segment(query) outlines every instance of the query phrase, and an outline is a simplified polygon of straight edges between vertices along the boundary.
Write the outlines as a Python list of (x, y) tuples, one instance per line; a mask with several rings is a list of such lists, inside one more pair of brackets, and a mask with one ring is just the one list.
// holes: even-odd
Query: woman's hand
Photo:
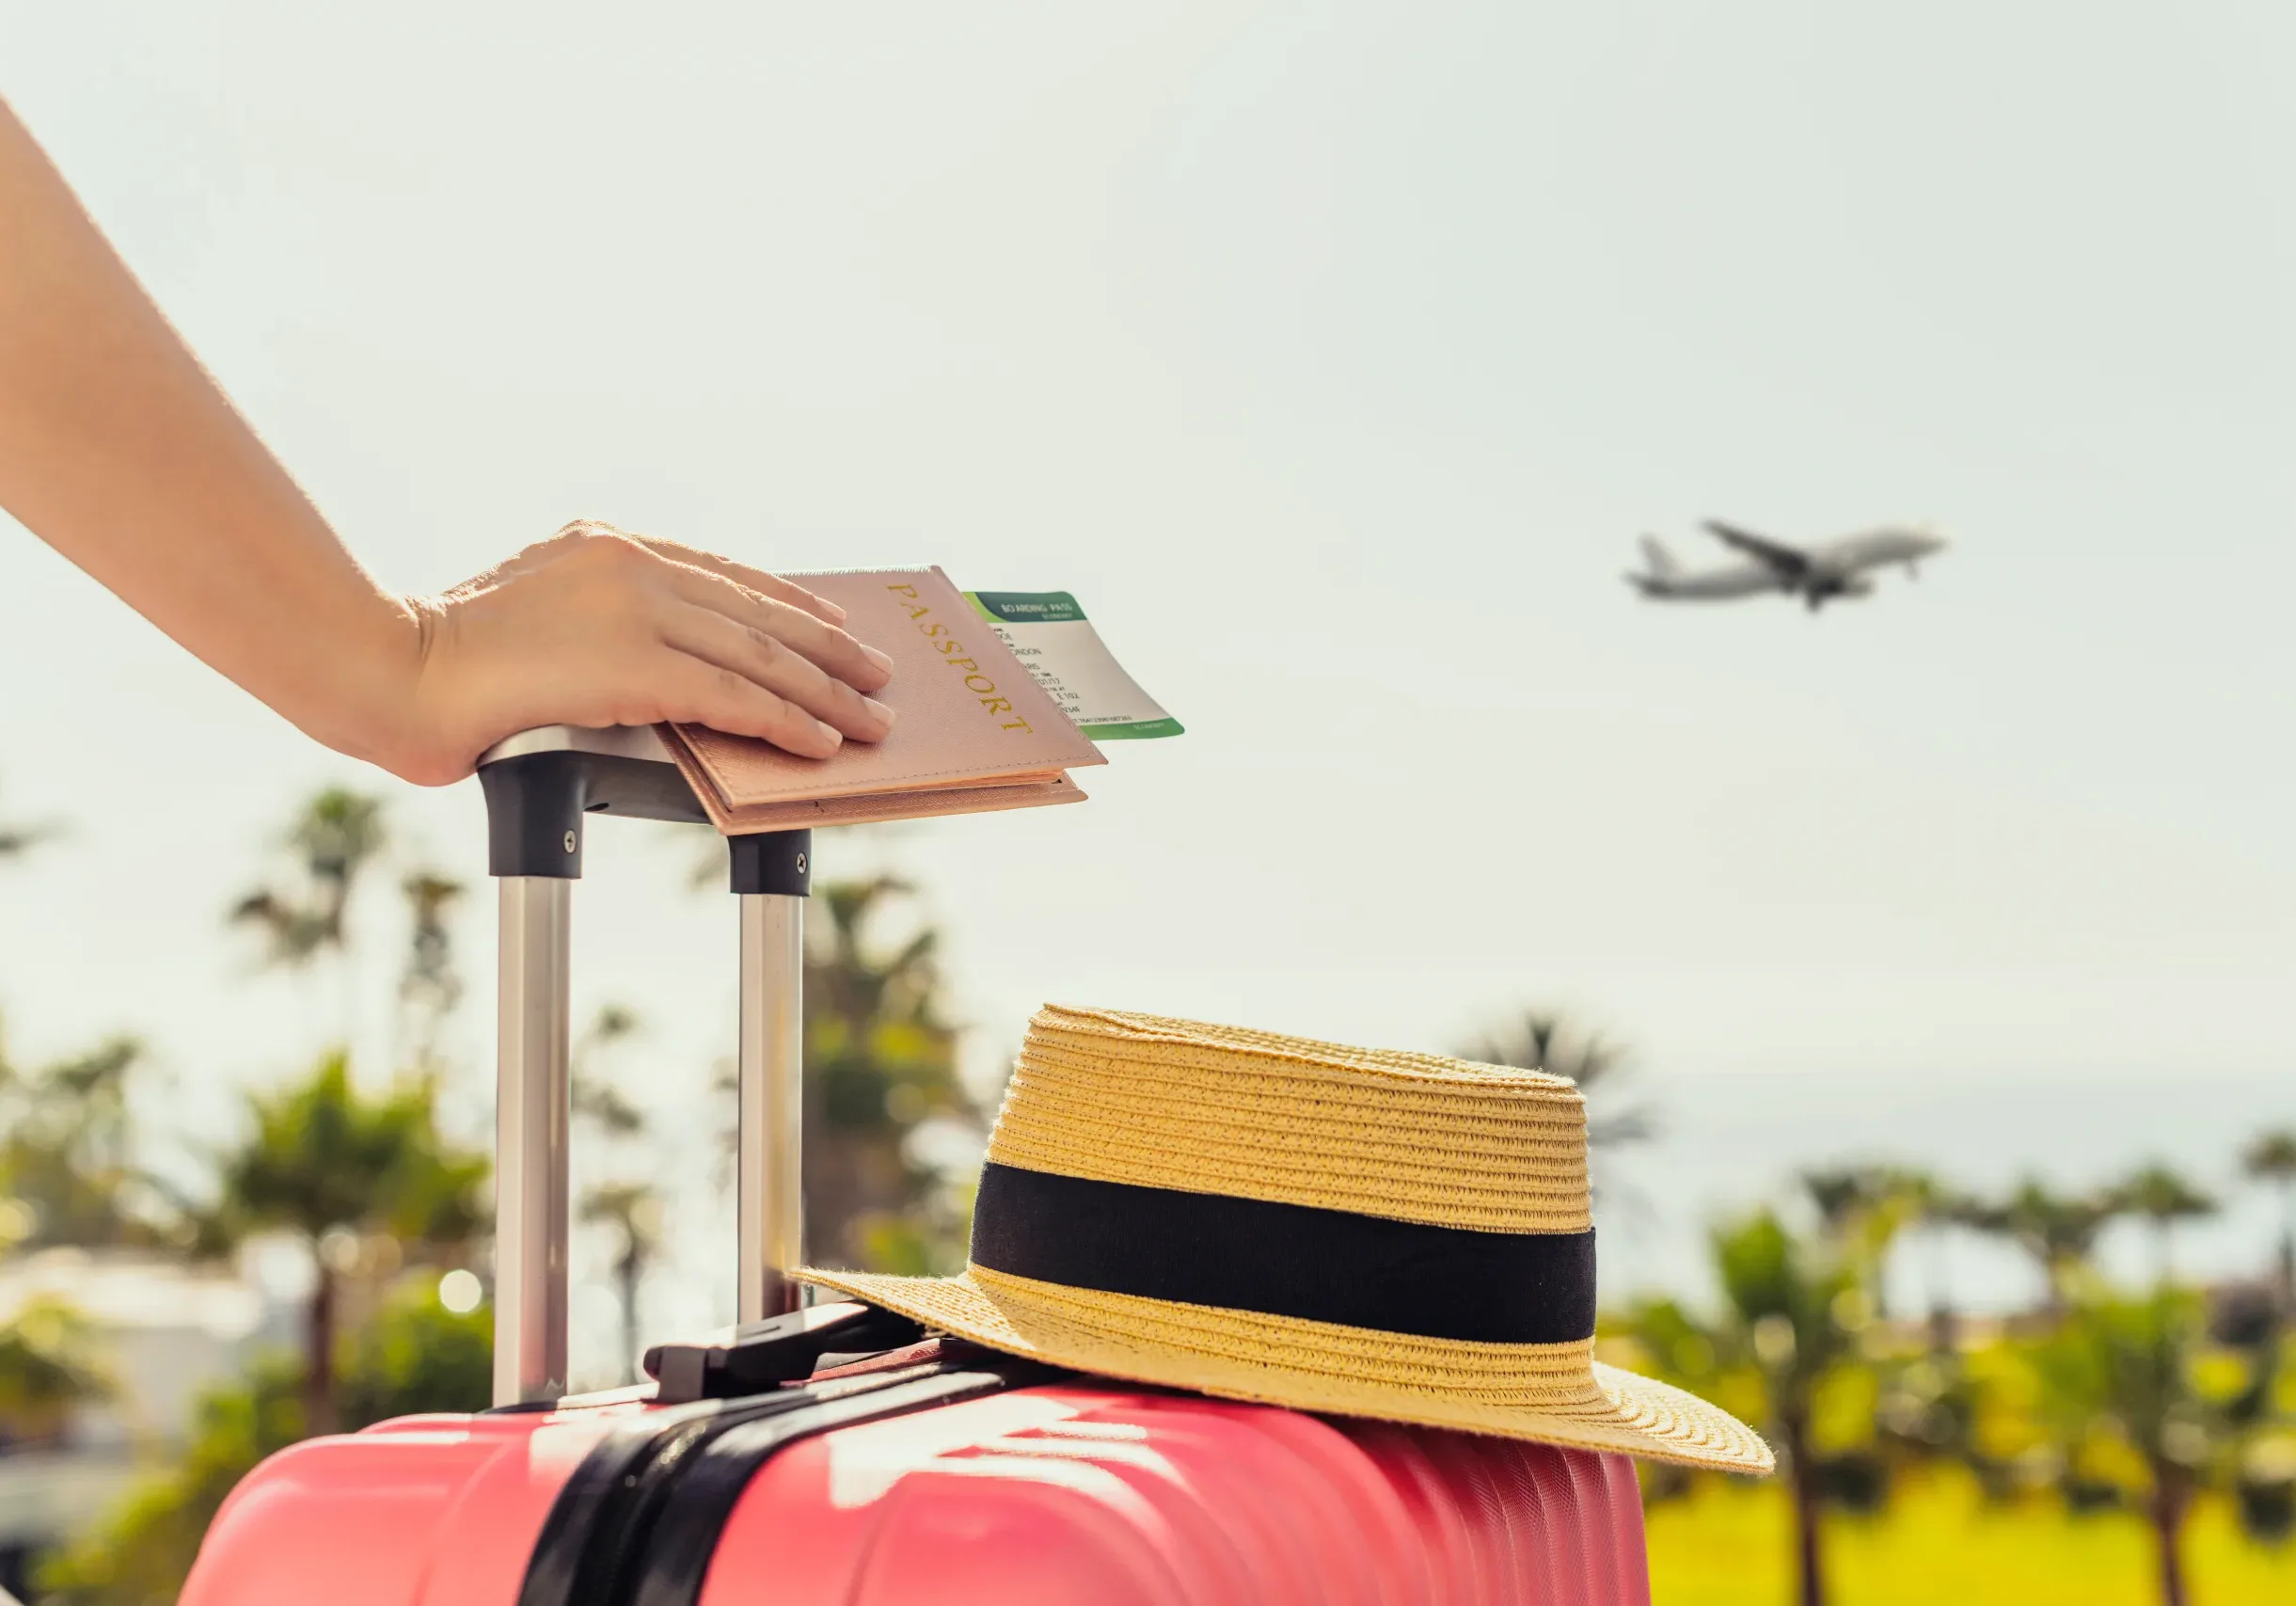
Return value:
[(827, 757), (847, 739), (880, 740), (893, 723), (894, 712), (867, 695), (889, 682), (893, 660), (842, 629), (843, 610), (791, 582), (692, 549), (584, 520), (438, 597), (408, 599), (420, 628), (418, 670), (405, 705), (405, 728), (386, 746), (386, 767), (419, 784), (460, 779), (487, 746), (519, 730), (546, 723), (602, 724), (685, 721), (761, 739), (802, 756)]

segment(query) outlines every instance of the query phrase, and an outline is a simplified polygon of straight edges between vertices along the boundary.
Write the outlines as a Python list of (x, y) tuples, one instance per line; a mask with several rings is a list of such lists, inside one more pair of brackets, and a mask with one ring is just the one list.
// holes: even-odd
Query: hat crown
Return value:
[(1444, 1227), (1509, 1233), (1577, 1233), (1591, 1229), (1583, 1096), (1566, 1078), (1418, 1054), (1364, 1049), (1143, 1014), (1048, 1005), (1033, 1018), (990, 1142), (988, 1159), (1000, 1165), (1100, 1181), (1296, 1204)]

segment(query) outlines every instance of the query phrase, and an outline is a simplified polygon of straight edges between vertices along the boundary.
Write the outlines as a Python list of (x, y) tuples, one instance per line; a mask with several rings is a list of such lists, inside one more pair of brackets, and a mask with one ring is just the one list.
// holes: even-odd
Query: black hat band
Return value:
[(974, 1216), (971, 1260), (976, 1266), (1035, 1280), (1116, 1295), (1242, 1311), (1444, 1340), (1503, 1344), (1554, 1344), (1590, 1340), (1595, 1331), (1595, 1234), (1496, 1232), (1405, 1221), (1319, 1207), (1077, 1177), (990, 1163), (984, 1168)]

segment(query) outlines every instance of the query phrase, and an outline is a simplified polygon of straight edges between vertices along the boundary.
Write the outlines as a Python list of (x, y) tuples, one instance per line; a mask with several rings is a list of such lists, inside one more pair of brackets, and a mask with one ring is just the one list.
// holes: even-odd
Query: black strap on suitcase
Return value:
[[(938, 1352), (905, 1364), (903, 1345), (922, 1335), (915, 1323), (860, 1304), (836, 1304), (803, 1311), (699, 1344), (658, 1346), (646, 1357), (668, 1407), (618, 1421), (591, 1451), (561, 1491), (535, 1544), (517, 1606), (695, 1606), (723, 1530), (752, 1480), (771, 1456), (793, 1443), (843, 1427), (974, 1399), (1058, 1374), (1043, 1365), (944, 1341)], [(884, 1343), (885, 1369), (793, 1381), (826, 1358), (839, 1361), (857, 1345)]]

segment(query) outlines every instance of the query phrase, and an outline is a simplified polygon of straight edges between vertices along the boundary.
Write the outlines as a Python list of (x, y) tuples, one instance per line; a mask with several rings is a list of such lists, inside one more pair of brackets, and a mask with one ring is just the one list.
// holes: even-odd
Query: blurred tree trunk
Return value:
[(2181, 1345), (2177, 1344), (2165, 1280), (2153, 1300), (2152, 1328), (2143, 1357), (2149, 1369), (2146, 1392), (2155, 1405), (2141, 1428), (2141, 1440), (2152, 1480), (2146, 1511), (2155, 1534), (2161, 1606), (2185, 1606), (2186, 1594), (2180, 1552), (2181, 1529), (2190, 1505), (2193, 1485), (2190, 1470), (2170, 1455), (2174, 1407), (2182, 1373)]
[(621, 1235), (611, 1270), (619, 1305), (622, 1339), (618, 1375), (622, 1382), (638, 1382), (641, 1335), (641, 1302), (643, 1281), (660, 1244), (659, 1204), (652, 1186), (638, 1183), (611, 1183), (588, 1190), (579, 1210), (583, 1221), (611, 1226)]
[(1824, 1606), (1826, 1597), (1820, 1539), (1821, 1503), (1818, 1477), (1806, 1407), (1797, 1402), (1780, 1413), (1779, 1425), (1787, 1465), (1794, 1516), (1796, 1568), (1798, 1606)]
[(2181, 1529), (2191, 1499), (2184, 1470), (2156, 1456), (2153, 1468), (2153, 1487), (2146, 1504), (2146, 1514), (2155, 1535), (2160, 1597), (2162, 1606), (2186, 1606), (2187, 1597), (2180, 1552)]
[[(616, 1376), (624, 1384), (640, 1380), (641, 1289), (660, 1243), (659, 1199), (653, 1184), (620, 1177), (587, 1186), (578, 1207), (583, 1222), (610, 1227), (620, 1237), (610, 1270), (618, 1297), (622, 1341)], [(602, 1007), (592, 1024), (577, 1041), (572, 1053), (572, 1114), (576, 1121), (588, 1123), (605, 1142), (610, 1155), (650, 1133), (646, 1111), (623, 1092), (608, 1069), (607, 1056), (616, 1045), (635, 1038), (641, 1029), (639, 1015), (627, 1007), (610, 1003)]]
[(1929, 1289), (1928, 1333), (1932, 1356), (1950, 1359), (1958, 1350), (1958, 1323), (1956, 1307), (1951, 1294), (1947, 1269), (1948, 1247), (1941, 1225), (1936, 1219), (1924, 1219), (1921, 1229), (1926, 1264), (1924, 1278)]
[(641, 1340), (640, 1293), (645, 1269), (644, 1247), (633, 1236), (617, 1263), (616, 1271), (624, 1339), (622, 1352), (625, 1378), (632, 1382), (642, 1381), (640, 1374)]
[(1824, 1503), (1820, 1460), (1813, 1441), (1814, 1400), (1831, 1369), (1856, 1360), (1855, 1333), (1840, 1320), (1844, 1298), (1861, 1288), (1859, 1274), (1832, 1242), (1797, 1238), (1775, 1211), (1766, 1209), (1714, 1232), (1711, 1240), (1718, 1278), (1730, 1312), (1716, 1348), (1737, 1353), (1759, 1367), (1777, 1446), (1782, 1456), (1794, 1515), (1797, 1598), (1801, 1606), (1824, 1606), (1826, 1595), (1820, 1532)]
[(338, 1296), (336, 1278), (315, 1245), (313, 1258), (316, 1280), (306, 1312), (303, 1394), (307, 1432), (312, 1435), (332, 1433), (337, 1430), (334, 1364), (337, 1331)]
[(2284, 1220), (2277, 1256), (2276, 1293), (2282, 1312), (2296, 1318), (2296, 1221)]

